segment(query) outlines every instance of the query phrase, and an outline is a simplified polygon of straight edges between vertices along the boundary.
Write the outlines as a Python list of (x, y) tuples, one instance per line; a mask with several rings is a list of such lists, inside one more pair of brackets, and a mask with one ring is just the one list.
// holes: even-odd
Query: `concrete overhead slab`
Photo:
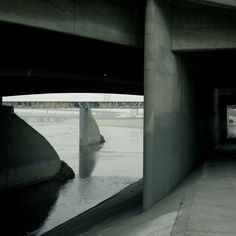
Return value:
[(4, 0), (0, 0), (0, 21), (14, 23), (62, 32), (84, 37), (127, 45), (138, 46), (142, 46), (143, 34), (142, 20), (137, 16), (141, 14), (142, 10), (138, 1), (89, 0), (91, 1), (82, 0), (78, 1), (54, 0), (49, 1), (33, 0), (24, 1), (20, 0), (14, 0), (10, 1)]
[[(214, 1), (184, 1), (178, 2), (176, 1), (172, 9), (172, 51), (187, 51), (225, 49), (236, 49), (236, 17), (235, 10), (236, 8), (232, 9), (223, 8), (219, 7), (215, 7), (208, 5), (197, 4), (197, 3), (208, 2), (212, 2)], [(236, 1), (233, 2), (231, 8), (236, 7)], [(220, 2), (219, 0), (214, 2)]]

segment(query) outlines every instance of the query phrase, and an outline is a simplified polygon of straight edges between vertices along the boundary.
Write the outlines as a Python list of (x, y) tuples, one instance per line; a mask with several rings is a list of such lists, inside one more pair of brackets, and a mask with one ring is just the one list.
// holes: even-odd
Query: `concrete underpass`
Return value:
[[(4, 14), (0, 11), (1, 27), (4, 36), (1, 43), (2, 52), (0, 72), (1, 78), (1, 96), (34, 93), (59, 92), (107, 92), (111, 93), (144, 94), (144, 164), (142, 198), (140, 203), (140, 191), (134, 192), (132, 196), (136, 201), (131, 202), (122, 191), (115, 200), (106, 202), (103, 210), (101, 205), (89, 212), (63, 224), (44, 235), (197, 235), (236, 235), (236, 230), (236, 191), (235, 186), (236, 174), (236, 148), (234, 139), (228, 139), (227, 128), (228, 121), (227, 112), (227, 105), (234, 105), (236, 101), (235, 63), (236, 51), (236, 10), (234, 1), (206, 0), (199, 1), (195, 0), (167, 1), (160, 0), (134, 1), (127, 3), (123, 1), (91, 1), (87, 3), (78, 1), (75, 5), (63, 5), (73, 16), (74, 29), (68, 32), (62, 27), (58, 29), (52, 22), (58, 18), (67, 25), (70, 21), (63, 21), (65, 11), (54, 9), (55, 5), (41, 5), (40, 1), (32, 0), (31, 3), (39, 6), (38, 21), (33, 20), (31, 5), (26, 4), (25, 8), (19, 7), (15, 11), (6, 2), (2, 5), (12, 14)], [(117, 14), (96, 13), (98, 9), (106, 9)], [(46, 8), (49, 18), (42, 14)], [(101, 218), (101, 213), (105, 209), (105, 216)], [(106, 32), (109, 36), (105, 36), (102, 32)]]

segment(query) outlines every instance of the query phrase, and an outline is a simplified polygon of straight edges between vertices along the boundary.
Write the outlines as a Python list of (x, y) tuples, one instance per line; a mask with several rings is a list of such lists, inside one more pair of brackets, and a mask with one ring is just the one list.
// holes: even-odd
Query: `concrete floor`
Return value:
[[(221, 236), (236, 235), (236, 159), (232, 153), (232, 146), (221, 149), (221, 158), (207, 161), (203, 166), (196, 170), (189, 176), (184, 179), (171, 193), (147, 212), (141, 213), (141, 208), (137, 207), (124, 211), (118, 215), (111, 215), (110, 218), (97, 225), (93, 226), (89, 231), (82, 233), (75, 233), (75, 235), (92, 236), (96, 235), (99, 236), (153, 236), (151, 235), (160, 236)], [(222, 150), (231, 150), (231, 156), (224, 156)]]

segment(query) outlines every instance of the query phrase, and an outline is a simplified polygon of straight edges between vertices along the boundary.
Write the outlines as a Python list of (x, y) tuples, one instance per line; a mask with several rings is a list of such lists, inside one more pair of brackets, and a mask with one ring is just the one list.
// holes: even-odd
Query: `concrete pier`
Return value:
[(84, 146), (100, 143), (101, 137), (100, 131), (98, 126), (92, 114), (91, 109), (92, 108), (80, 108), (80, 146)]
[(59, 157), (56, 152), (46, 139), (14, 113), (13, 107), (7, 107), (1, 106), (0, 116), (1, 142), (0, 175), (0, 190), (7, 190), (20, 187), (39, 182), (52, 178), (59, 171), (61, 164)]
[[(163, 197), (191, 168), (197, 161), (196, 151), (199, 147), (200, 140), (195, 140), (201, 128), (199, 127), (200, 119), (197, 110), (197, 99), (196, 88), (193, 80), (189, 75), (188, 71), (181, 56), (174, 54), (171, 50), (171, 20), (168, 5), (166, 1), (160, 1), (148, 0), (146, 10), (145, 41), (145, 63), (144, 86), (145, 106), (144, 121), (144, 210), (146, 210)], [(204, 122), (205, 124), (208, 118), (206, 113)]]

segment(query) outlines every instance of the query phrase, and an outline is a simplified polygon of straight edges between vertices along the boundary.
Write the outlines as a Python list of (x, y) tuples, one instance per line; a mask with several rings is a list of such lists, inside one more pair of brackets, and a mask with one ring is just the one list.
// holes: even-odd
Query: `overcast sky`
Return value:
[(119, 101), (124, 102), (143, 102), (143, 96), (130, 95), (110, 94), (106, 94), (86, 93), (68, 93), (66, 94), (49, 94), (29, 95), (15, 96), (3, 97), (3, 101), (85, 101), (89, 102), (96, 101)]

